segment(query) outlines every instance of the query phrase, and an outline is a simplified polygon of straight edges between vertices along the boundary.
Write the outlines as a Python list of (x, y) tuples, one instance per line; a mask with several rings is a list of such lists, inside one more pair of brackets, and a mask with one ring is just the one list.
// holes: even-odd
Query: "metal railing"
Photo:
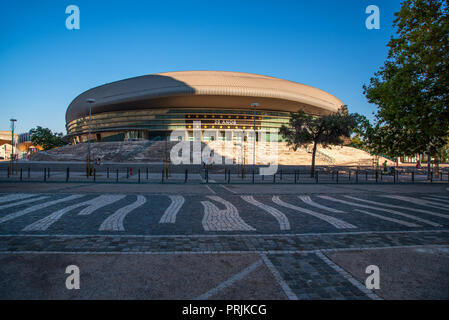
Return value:
[(0, 182), (73, 182), (82, 183), (86, 182), (97, 183), (167, 183), (182, 184), (186, 183), (199, 184), (207, 183), (212, 184), (216, 183), (221, 184), (225, 183), (244, 184), (315, 184), (319, 183), (334, 184), (356, 184), (361, 183), (368, 184), (393, 183), (449, 183), (449, 169), (440, 170), (440, 172), (432, 171), (428, 177), (427, 171), (414, 168), (395, 168), (387, 172), (370, 168), (336, 167), (329, 167), (321, 166), (316, 168), (313, 177), (309, 167), (280, 167), (275, 174), (263, 176), (259, 174), (258, 167), (246, 166), (243, 171), (241, 167), (235, 165), (225, 166), (186, 166), (154, 165), (148, 166), (141, 164), (137, 166), (126, 166), (118, 165), (112, 166), (102, 165), (94, 168), (92, 175), (88, 175), (82, 166), (45, 166), (19, 165), (13, 173), (10, 167), (4, 167), (0, 169)]

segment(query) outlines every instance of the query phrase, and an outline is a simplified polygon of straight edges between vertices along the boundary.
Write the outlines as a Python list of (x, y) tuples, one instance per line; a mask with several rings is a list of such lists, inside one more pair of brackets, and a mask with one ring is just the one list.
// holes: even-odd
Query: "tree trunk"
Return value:
[(312, 154), (312, 158), (311, 173), (311, 177), (314, 178), (315, 176), (315, 162), (317, 147), (317, 142), (314, 142), (313, 150)]

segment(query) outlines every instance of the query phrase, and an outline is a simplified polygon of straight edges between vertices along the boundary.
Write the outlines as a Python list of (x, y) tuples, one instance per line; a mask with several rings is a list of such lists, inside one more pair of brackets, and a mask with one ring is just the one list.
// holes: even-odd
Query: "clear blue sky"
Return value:
[[(371, 118), (376, 107), (368, 104), (362, 92), (362, 86), (384, 62), (387, 54), (386, 44), (394, 33), (392, 26), (393, 14), (400, 9), (400, 0), (310, 0), (306, 1), (260, 0), (155, 1), (131, 0), (73, 0), (69, 1), (53, 0), (25, 1), (0, 1), (0, 109), (1, 113), (0, 130), (9, 130), (9, 118), (18, 118), (17, 127), (19, 132), (25, 132), (38, 125), (65, 133), (65, 111), (72, 100), (80, 93), (95, 86), (122, 79), (151, 73), (186, 70), (218, 70), (257, 73), (286, 79), (318, 87), (335, 95), (348, 105), (351, 112), (358, 112)], [(65, 26), (66, 7), (73, 4), (80, 8), (81, 29), (68, 31)], [(365, 8), (372, 4), (377, 5), (381, 12), (381, 30), (367, 30)]]

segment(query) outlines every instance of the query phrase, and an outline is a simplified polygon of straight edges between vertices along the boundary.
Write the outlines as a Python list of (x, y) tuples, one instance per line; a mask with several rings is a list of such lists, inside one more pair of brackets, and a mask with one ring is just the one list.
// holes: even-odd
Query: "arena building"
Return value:
[[(290, 112), (303, 110), (307, 113), (319, 116), (335, 112), (344, 104), (336, 97), (322, 90), (299, 83), (262, 75), (233, 72), (211, 71), (184, 71), (153, 74), (119, 81), (103, 85), (86, 91), (73, 100), (66, 113), (66, 125), (68, 136), (74, 143), (84, 142), (88, 139), (89, 121), (89, 113), (91, 107), (91, 139), (98, 141), (154, 140), (164, 139), (174, 130), (186, 130), (185, 140), (194, 140), (193, 129), (216, 130), (217, 140), (235, 139), (234, 131), (254, 131), (254, 112), (256, 116), (256, 132), (268, 132), (272, 129), (278, 129), (284, 124), (288, 124)], [(201, 128), (193, 128), (196, 120), (201, 121)], [(251, 106), (255, 103), (259, 105), (255, 108)], [(264, 139), (270, 139), (267, 134)]]

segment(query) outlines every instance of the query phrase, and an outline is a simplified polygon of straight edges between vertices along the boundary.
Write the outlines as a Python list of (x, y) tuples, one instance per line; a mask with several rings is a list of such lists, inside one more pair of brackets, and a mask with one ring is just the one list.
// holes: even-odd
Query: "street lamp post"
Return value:
[(255, 170), (255, 163), (256, 155), (255, 151), (256, 147), (256, 108), (260, 105), (257, 103), (253, 103), (252, 102), (251, 107), (253, 107), (253, 112), (254, 110), (253, 116), (254, 120), (253, 127), (254, 132), (253, 143), (253, 173)]
[(11, 155), (10, 168), (11, 174), (13, 173), (13, 169), (14, 169), (13, 165), (14, 157), (14, 137), (15, 121), (16, 123), (17, 119), (10, 119), (11, 123), (12, 134), (11, 137)]
[(88, 170), (88, 176), (92, 175), (91, 174), (91, 123), (92, 105), (97, 101), (94, 99), (89, 99), (86, 101), (89, 105), (89, 124), (88, 143), (88, 154), (87, 158), (88, 164), (87, 168)]

